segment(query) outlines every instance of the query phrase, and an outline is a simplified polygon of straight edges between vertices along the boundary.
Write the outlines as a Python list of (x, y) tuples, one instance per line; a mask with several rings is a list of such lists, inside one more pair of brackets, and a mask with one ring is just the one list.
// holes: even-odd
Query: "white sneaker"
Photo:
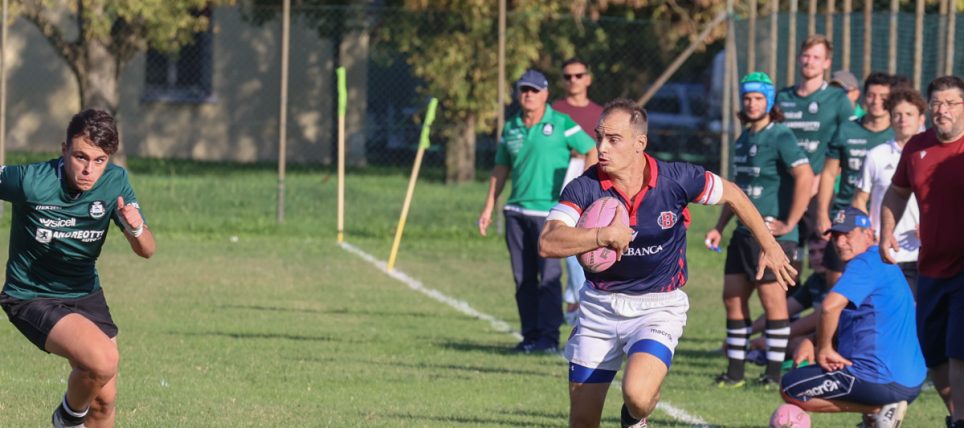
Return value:
[(901, 401), (894, 403), (884, 405), (875, 417), (876, 422), (874, 426), (876, 428), (899, 428), (907, 409), (907, 401)]

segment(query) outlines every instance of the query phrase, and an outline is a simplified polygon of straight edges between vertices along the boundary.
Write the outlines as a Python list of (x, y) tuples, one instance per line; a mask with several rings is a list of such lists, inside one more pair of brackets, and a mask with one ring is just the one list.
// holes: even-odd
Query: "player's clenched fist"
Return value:
[(128, 232), (137, 237), (143, 232), (144, 221), (135, 205), (126, 205), (122, 196), (119, 196), (117, 200), (117, 211), (123, 223), (127, 225)]

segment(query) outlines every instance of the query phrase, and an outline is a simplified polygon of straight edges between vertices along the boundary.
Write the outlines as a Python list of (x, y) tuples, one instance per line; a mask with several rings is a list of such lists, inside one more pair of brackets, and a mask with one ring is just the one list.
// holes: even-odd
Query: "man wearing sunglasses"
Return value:
[[(590, 136), (594, 134), (594, 129), (603, 110), (602, 106), (592, 101), (588, 96), (588, 89), (592, 82), (592, 77), (589, 71), (588, 64), (576, 57), (566, 60), (562, 65), (562, 74), (563, 84), (567, 95), (551, 104), (553, 109), (567, 114)], [(567, 282), (564, 295), (566, 306), (565, 318), (570, 325), (574, 322), (578, 310), (579, 292), (586, 279), (583, 271), (575, 255), (565, 258), (567, 273)], [(573, 150), (564, 181), (563, 188), (573, 179), (581, 175), (585, 169), (592, 165), (585, 163), (585, 157)]]
[(516, 83), (516, 91), (521, 109), (518, 114), (506, 121), (498, 146), (484, 207), (478, 221), (479, 233), (485, 237), (497, 201), (511, 172), (512, 190), (504, 208), (506, 241), (510, 256), (523, 339), (514, 349), (519, 352), (558, 352), (560, 326), (563, 322), (562, 305), (561, 266), (558, 260), (539, 257), (539, 237), (549, 211), (558, 202), (571, 151), (586, 155), (588, 164), (596, 163), (595, 141), (568, 116), (547, 106), (548, 82), (542, 72), (528, 69)]

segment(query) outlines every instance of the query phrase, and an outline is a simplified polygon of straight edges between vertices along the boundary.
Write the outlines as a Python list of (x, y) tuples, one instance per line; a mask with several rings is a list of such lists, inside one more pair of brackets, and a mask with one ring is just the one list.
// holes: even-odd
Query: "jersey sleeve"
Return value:
[(778, 135), (779, 140), (776, 145), (779, 159), (789, 170), (800, 165), (809, 164), (809, 159), (806, 153), (797, 143), (796, 137), (788, 130)]
[(870, 295), (874, 288), (874, 279), (873, 268), (867, 258), (863, 257), (857, 257), (848, 262), (845, 271), (836, 284), (832, 287), (832, 292), (836, 292), (842, 295), (855, 305), (859, 305), (862, 302)]
[[(126, 171), (122, 169), (123, 173), (119, 181), (121, 182), (119, 196), (123, 197), (125, 205), (133, 205), (138, 211), (145, 224), (147, 224), (147, 219), (142, 210), (137, 199), (134, 191), (129, 181), (129, 177)], [(112, 219), (117, 226), (123, 229), (129, 230), (130, 229), (126, 223), (121, 217), (116, 205), (112, 215)]]
[(703, 167), (683, 162), (676, 162), (667, 164), (660, 164), (660, 168), (669, 168), (675, 180), (680, 186), (683, 192), (686, 203), (695, 203), (705, 205), (714, 205), (719, 203), (722, 198), (723, 188), (724, 181), (717, 175), (704, 169)]
[(593, 185), (592, 181), (585, 175), (570, 182), (564, 189), (557, 204), (551, 210), (545, 221), (558, 220), (570, 227), (575, 227), (582, 213), (592, 202), (592, 196), (588, 190), (588, 186)]
[(23, 187), (24, 166), (0, 166), (0, 199), (12, 202), (22, 202), (26, 199)]
[(838, 98), (838, 108), (837, 121), (838, 127), (848, 121), (856, 120), (855, 113), (855, 107), (846, 94), (842, 89)]
[(567, 115), (564, 121), (564, 135), (566, 139), (567, 146), (571, 149), (575, 150), (581, 154), (585, 154), (595, 147), (595, 141), (573, 120)]
[(826, 153), (826, 157), (834, 159), (841, 160), (843, 157), (845, 146), (845, 137), (841, 135), (845, 125), (839, 125), (837, 129), (827, 146)]

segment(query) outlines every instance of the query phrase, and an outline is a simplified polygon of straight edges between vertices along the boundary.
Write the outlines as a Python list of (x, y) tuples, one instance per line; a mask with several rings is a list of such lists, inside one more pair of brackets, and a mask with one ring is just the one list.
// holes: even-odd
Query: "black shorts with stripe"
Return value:
[[(759, 282), (755, 280), (759, 262), (761, 247), (750, 233), (734, 232), (728, 245), (724, 270), (725, 274), (745, 274), (751, 283), (760, 283), (776, 282), (776, 277), (773, 271), (767, 268), (763, 277)], [(791, 261), (795, 259), (798, 246), (798, 242), (777, 240), (787, 257)]]

